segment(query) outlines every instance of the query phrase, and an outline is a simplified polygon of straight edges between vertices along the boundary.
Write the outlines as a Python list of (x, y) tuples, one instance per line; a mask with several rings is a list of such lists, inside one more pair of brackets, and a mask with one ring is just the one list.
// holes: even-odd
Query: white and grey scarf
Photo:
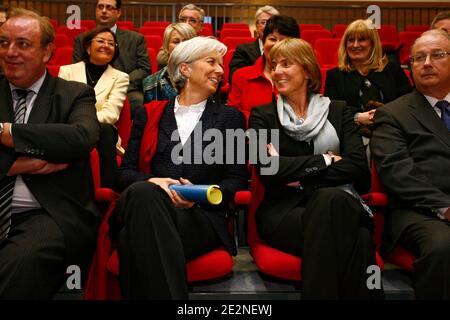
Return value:
[(280, 122), (284, 130), (289, 136), (298, 141), (305, 141), (309, 143), (312, 139), (314, 146), (314, 154), (324, 154), (331, 150), (335, 154), (339, 154), (340, 148), (339, 149), (340, 142), (336, 131), (332, 124), (328, 121), (329, 106), (331, 102), (328, 97), (324, 97), (318, 94), (310, 94), (306, 120), (302, 119), (297, 116), (292, 108), (287, 101), (285, 97), (279, 94), (277, 101), (277, 111)]
[[(340, 140), (334, 127), (328, 120), (329, 107), (331, 102), (328, 97), (324, 97), (318, 94), (310, 94), (306, 120), (302, 119), (297, 116), (292, 108), (283, 96), (279, 95), (277, 102), (277, 111), (280, 122), (284, 130), (289, 136), (298, 141), (303, 141), (310, 142), (312, 139), (314, 146), (314, 154), (324, 154), (330, 151), (338, 155), (340, 154)], [(371, 209), (365, 203), (359, 195), (352, 184), (345, 184), (336, 187), (347, 192), (357, 199), (361, 204), (370, 217), (373, 217)]]

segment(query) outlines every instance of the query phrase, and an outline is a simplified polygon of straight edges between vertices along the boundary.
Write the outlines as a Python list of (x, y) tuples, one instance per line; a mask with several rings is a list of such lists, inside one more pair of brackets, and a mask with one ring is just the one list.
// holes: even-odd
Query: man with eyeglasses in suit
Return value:
[(197, 35), (200, 35), (203, 28), (205, 13), (205, 11), (201, 8), (193, 4), (190, 4), (186, 5), (180, 10), (179, 15), (179, 22), (187, 23), (191, 25), (194, 29), (196, 31)]
[(237, 47), (230, 63), (229, 81), (231, 85), (233, 73), (238, 69), (246, 66), (250, 66), (254, 64), (257, 59), (262, 55), (263, 49), (263, 41), (262, 43), (263, 32), (267, 22), (273, 15), (279, 15), (279, 12), (272, 6), (268, 5), (261, 7), (256, 11), (255, 18), (255, 36), (256, 40), (255, 42), (242, 44)]
[[(120, 56), (113, 62), (113, 67), (128, 74), (130, 81), (127, 94), (130, 104), (132, 117), (137, 109), (143, 105), (143, 93), (142, 82), (144, 78), (150, 74), (150, 63), (146, 43), (143, 35), (133, 31), (119, 29), (116, 23), (121, 15), (121, 0), (98, 0), (96, 7), (96, 16), (97, 26), (107, 26), (115, 33), (118, 40), (118, 46), (120, 50)], [(72, 59), (72, 64), (81, 61), (83, 55), (84, 49), (82, 45), (82, 39), (86, 36), (86, 32), (76, 37)]]
[(408, 250), (416, 257), (413, 274), (416, 299), (450, 299), (450, 116), (450, 34), (440, 29), (433, 29), (423, 33), (412, 46), (411, 59), (412, 69), (417, 89), (385, 105), (377, 110), (374, 122), (375, 128), (371, 141), (372, 155), (382, 183), (388, 193), (390, 202), (390, 210), (385, 216), (385, 225), (382, 252), (387, 254), (399, 244)]
[(79, 266), (82, 278), (86, 277), (95, 246), (98, 221), (98, 212), (93, 201), (94, 193), (89, 162), (90, 153), (98, 140), (99, 132), (99, 123), (96, 115), (94, 90), (84, 84), (52, 77), (46, 70), (46, 63), (50, 60), (54, 46), (54, 30), (49, 20), (31, 11), (16, 7), (10, 11), (7, 20), (0, 29), (0, 65), (4, 71), (4, 77), (0, 81), (0, 300), (23, 299), (51, 299), (64, 282), (68, 266)]

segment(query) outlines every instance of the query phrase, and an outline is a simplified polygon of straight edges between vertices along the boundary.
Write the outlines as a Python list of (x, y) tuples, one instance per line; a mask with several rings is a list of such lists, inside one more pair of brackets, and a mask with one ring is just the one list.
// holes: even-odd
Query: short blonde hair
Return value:
[(275, 44), (270, 51), (269, 54), (271, 60), (281, 57), (285, 58), (298, 64), (303, 67), (303, 68), (310, 78), (308, 82), (308, 91), (315, 93), (319, 93), (321, 89), (322, 79), (319, 63), (310, 44), (302, 39), (294, 38), (287, 38)]
[(166, 66), (169, 58), (169, 50), (170, 38), (173, 31), (177, 31), (182, 37), (183, 41), (188, 40), (196, 36), (197, 36), (195, 29), (191, 25), (187, 23), (175, 23), (167, 26), (164, 32), (163, 39), (163, 43), (161, 48), (158, 53), (157, 58), (157, 65), (162, 66)]
[(218, 52), (222, 57), (227, 53), (227, 48), (223, 43), (212, 37), (204, 37), (198, 36), (186, 41), (184, 41), (178, 45), (176, 47), (172, 52), (168, 60), (167, 71), (173, 85), (179, 92), (185, 87), (187, 78), (181, 73), (180, 67), (182, 63), (190, 64), (204, 57), (213, 52)]
[(354, 21), (347, 27), (341, 40), (338, 51), (339, 69), (343, 71), (349, 72), (355, 69), (347, 52), (347, 43), (350, 38), (365, 38), (370, 40), (372, 44), (372, 50), (368, 59), (365, 64), (369, 70), (374, 70), (380, 72), (384, 69), (388, 62), (387, 56), (383, 54), (381, 42), (377, 30), (374, 28), (370, 19), (364, 20), (361, 19)]

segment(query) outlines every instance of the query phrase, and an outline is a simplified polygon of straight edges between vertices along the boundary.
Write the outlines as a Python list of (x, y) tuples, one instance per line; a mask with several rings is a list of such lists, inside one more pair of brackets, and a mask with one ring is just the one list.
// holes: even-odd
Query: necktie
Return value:
[[(0, 242), (4, 240), (7, 236), (9, 232), (11, 224), (11, 219), (12, 201), (14, 189), (15, 181), (15, 176), (6, 176), (0, 180)], [(14, 112), (14, 123), (25, 123), (26, 105), (26, 98), (30, 90), (15, 89), (18, 98)]]
[(448, 131), (450, 131), (450, 104), (449, 102), (445, 100), (441, 100), (436, 103), (436, 107), (440, 109), (441, 111), (441, 118), (447, 128)]

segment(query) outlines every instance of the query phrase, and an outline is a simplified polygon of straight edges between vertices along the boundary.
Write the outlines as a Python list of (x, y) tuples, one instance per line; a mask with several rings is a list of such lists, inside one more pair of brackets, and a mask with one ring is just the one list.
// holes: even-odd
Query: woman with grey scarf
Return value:
[(359, 197), (357, 192), (367, 191), (370, 179), (364, 149), (360, 137), (353, 124), (353, 116), (343, 101), (333, 101), (320, 95), (321, 81), (320, 68), (310, 44), (300, 39), (286, 39), (276, 44), (270, 51), (273, 82), (279, 94), (276, 102), (252, 109), (249, 126), (262, 134), (262, 129), (268, 130), (267, 136), (272, 138), (266, 148), (271, 161), (278, 161), (278, 172), (265, 176), (262, 162), (257, 165), (265, 190), (265, 196), (256, 213), (256, 220), (259, 236), (276, 249), (301, 257), (303, 286), (302, 297), (306, 299), (369, 299), (383, 297), (383, 290), (369, 290), (366, 284), (368, 275), (365, 270), (371, 265), (376, 265), (375, 247), (371, 235), (373, 224), (370, 210)]

